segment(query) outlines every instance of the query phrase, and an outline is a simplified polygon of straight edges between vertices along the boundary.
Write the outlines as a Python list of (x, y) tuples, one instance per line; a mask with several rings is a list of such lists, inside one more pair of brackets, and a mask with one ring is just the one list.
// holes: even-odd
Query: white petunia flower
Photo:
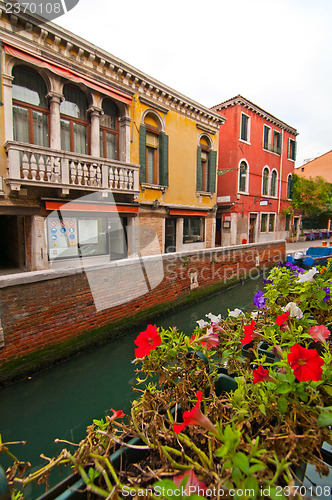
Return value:
[(206, 321), (202, 319), (198, 320), (196, 322), (198, 325), (200, 329), (204, 329), (207, 326), (209, 326), (209, 323)]
[(207, 314), (206, 313), (206, 317), (208, 317), (210, 319), (211, 323), (219, 323), (221, 320), (221, 314), (220, 314), (217, 316), (211, 313)]
[(232, 311), (229, 311), (228, 316), (232, 317), (237, 318), (241, 315), (242, 316), (244, 316), (244, 314), (242, 310), (238, 308), (236, 308)]
[(297, 306), (297, 304), (293, 302), (289, 302), (286, 306), (282, 308), (282, 311), (287, 312), (288, 310), (290, 318), (295, 318), (300, 319), (303, 317), (303, 313), (301, 309)]
[(301, 275), (297, 281), (295, 282), (298, 283), (303, 283), (309, 281), (313, 282), (314, 281), (313, 276), (318, 273), (317, 269), (314, 267), (307, 272)]
[(259, 312), (260, 311), (253, 311), (251, 314), (251, 319), (256, 320), (258, 316)]

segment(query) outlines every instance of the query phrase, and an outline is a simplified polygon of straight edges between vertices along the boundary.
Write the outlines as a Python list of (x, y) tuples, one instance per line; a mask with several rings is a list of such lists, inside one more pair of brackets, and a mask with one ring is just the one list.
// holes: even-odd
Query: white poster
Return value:
[(94, 219), (90, 219), (86, 220), (78, 220), (79, 238), (79, 243), (82, 244), (98, 244), (98, 221)]

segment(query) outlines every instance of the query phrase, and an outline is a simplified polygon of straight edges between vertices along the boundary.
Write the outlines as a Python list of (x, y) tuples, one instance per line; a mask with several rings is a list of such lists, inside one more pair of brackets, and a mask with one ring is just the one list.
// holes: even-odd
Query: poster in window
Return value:
[(77, 237), (77, 226), (75, 218), (65, 218), (61, 219), (55, 218), (50, 218), (48, 221), (47, 233), (48, 231), (48, 247), (49, 259), (53, 260), (59, 257), (74, 257), (78, 256)]
[(78, 221), (79, 237), (79, 241), (80, 245), (85, 244), (98, 244), (98, 220), (94, 219), (86, 219)]

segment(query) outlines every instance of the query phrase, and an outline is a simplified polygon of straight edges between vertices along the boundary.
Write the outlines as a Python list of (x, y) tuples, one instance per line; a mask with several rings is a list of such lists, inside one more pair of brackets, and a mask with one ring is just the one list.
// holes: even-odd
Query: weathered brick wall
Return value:
[(259, 271), (285, 259), (285, 243), (280, 241), (267, 244), (255, 244), (230, 248), (223, 248), (147, 257), (143, 259), (130, 259), (94, 269), (63, 271), (48, 271), (5, 276), (0, 279), (0, 306), (1, 320), (4, 337), (4, 346), (0, 348), (0, 367), (3, 362), (13, 360), (57, 343), (74, 338), (103, 326), (109, 325), (110, 331), (115, 323), (126, 318), (134, 320), (137, 313), (148, 310), (156, 305), (168, 303), (188, 293), (198, 283), (198, 290), (237, 277), (256, 278)]

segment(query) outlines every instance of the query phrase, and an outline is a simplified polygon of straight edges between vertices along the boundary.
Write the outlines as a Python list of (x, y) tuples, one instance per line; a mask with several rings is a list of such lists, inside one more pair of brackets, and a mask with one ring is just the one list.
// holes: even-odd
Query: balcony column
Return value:
[(14, 78), (12, 75), (4, 74), (2, 75), (3, 81), (3, 90), (4, 112), (5, 138), (5, 142), (13, 140), (13, 118), (12, 95), (12, 83)]
[(131, 121), (129, 117), (125, 116), (121, 118), (120, 119), (120, 160), (126, 162), (130, 162), (130, 127)]
[(49, 99), (50, 113), (50, 148), (58, 150), (61, 150), (61, 133), (60, 110), (60, 104), (65, 99), (63, 95), (53, 91), (51, 91), (45, 96)]
[(95, 156), (99, 157), (101, 156), (100, 149), (100, 116), (104, 113), (102, 109), (95, 106), (91, 106), (88, 110), (90, 114), (91, 126), (90, 131), (91, 156)]

